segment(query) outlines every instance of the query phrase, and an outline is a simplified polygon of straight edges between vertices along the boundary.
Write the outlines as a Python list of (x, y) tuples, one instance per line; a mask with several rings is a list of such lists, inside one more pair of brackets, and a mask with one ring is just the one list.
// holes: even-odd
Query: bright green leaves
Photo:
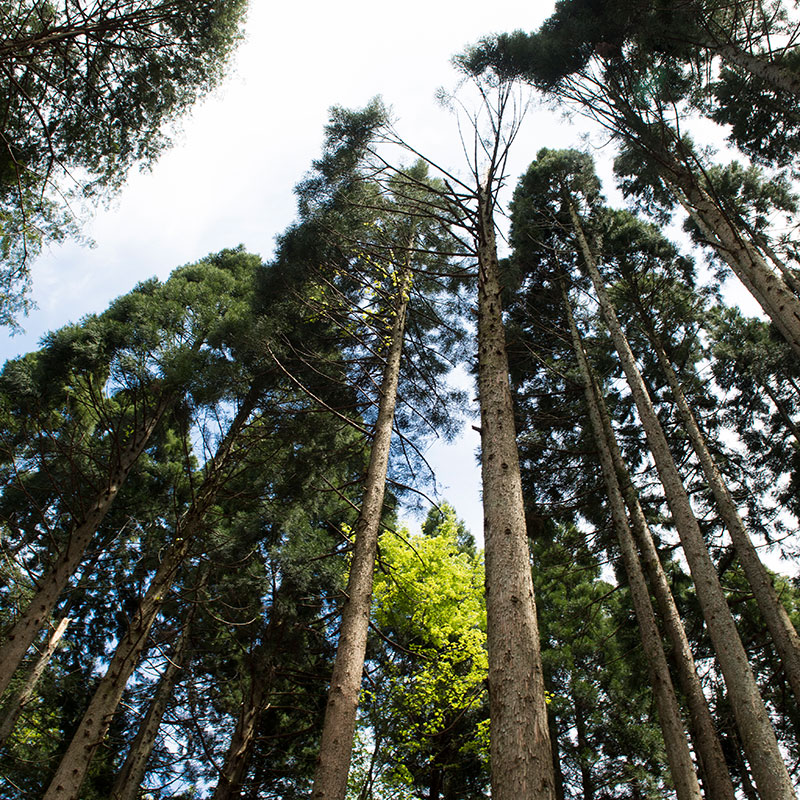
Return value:
[(482, 558), (459, 547), (464, 534), (452, 508), (443, 505), (439, 524), (431, 533), (407, 537), (407, 532), (383, 534), (380, 545), (381, 565), (376, 576), (373, 618), (386, 640), (378, 659), (381, 677), (367, 697), (368, 715), (381, 741), (386, 784), (395, 788), (423, 786), (436, 774), (447, 785), (480, 783), (488, 752), (488, 714), (486, 710), (487, 663)]

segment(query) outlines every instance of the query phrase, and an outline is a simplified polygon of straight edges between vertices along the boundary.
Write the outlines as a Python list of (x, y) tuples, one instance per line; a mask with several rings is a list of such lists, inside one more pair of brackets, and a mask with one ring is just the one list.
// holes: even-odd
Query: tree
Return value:
[[(193, 393), (202, 404), (232, 389), (222, 374), (228, 353), (210, 346), (241, 325), (249, 305), (260, 260), (241, 251), (225, 251), (176, 271), (164, 285), (150, 280), (116, 301), (104, 314), (50, 335), (43, 350), (6, 365), (3, 375), (3, 404), (8, 424), (2, 435), (4, 491), (2, 501), (9, 519), (17, 519), (31, 541), (18, 543), (42, 572), (23, 610), (5, 632), (0, 685), (2, 693), (41, 628), (46, 625), (59, 598), (83, 560), (101, 524), (167, 412)], [(214, 387), (202, 382), (214, 372)], [(50, 546), (45, 530), (56, 543), (55, 553)]]
[(531, 40), (523, 34), (486, 41), (463, 56), (465, 68), (478, 73), (492, 68), (505, 77), (522, 76), (553, 97), (574, 105), (611, 132), (635, 157), (629, 160), (629, 167), (637, 163), (636, 173), (646, 175), (650, 190), (680, 203), (710, 243), (770, 317), (796, 353), (800, 355), (800, 301), (780, 273), (774, 270), (719, 196), (708, 174), (706, 161), (682, 131), (683, 114), (691, 80), (669, 56), (647, 48), (625, 50), (625, 58), (594, 56), (591, 48), (570, 65), (557, 57), (563, 44), (557, 32), (545, 25)]
[(617, 319), (584, 232), (577, 208), (576, 198), (566, 186), (562, 186), (563, 198), (572, 223), (575, 238), (596, 293), (603, 316), (618, 353), (639, 413), (693, 577), (705, 618), (726, 682), (741, 735), (758, 785), (776, 797), (790, 798), (794, 791), (775, 739), (775, 735), (759, 693), (738, 634), (683, 484), (635, 360)]
[(371, 776), (362, 776), (383, 791), (409, 791), (428, 800), (482, 797), (488, 780), (488, 715), (486, 691), (487, 670), (483, 570), (480, 556), (459, 543), (465, 538), (452, 507), (445, 505), (430, 510), (421, 534), (410, 536), (407, 531), (387, 531), (381, 536), (379, 570), (376, 577), (373, 619), (381, 639), (376, 638), (365, 711), (366, 736), (374, 740)]
[(0, 288), (0, 324), (10, 324), (16, 311), (23, 310), (29, 283), (29, 263), (45, 243), (77, 232), (70, 205), (118, 191), (133, 164), (150, 165), (170, 141), (165, 127), (219, 81), (225, 63), (238, 36), (247, 0), (203, 0), (197, 3), (180, 0), (102, 0), (98, 2), (26, 0), (1, 4), (0, 89)]
[[(324, 158), (315, 164), (315, 173), (300, 187), (301, 207), (312, 225), (321, 217), (354, 207), (370, 212), (361, 217), (362, 231), (340, 224), (323, 238), (340, 250), (351, 250), (350, 262), (337, 273), (342, 280), (329, 291), (322, 281), (322, 311), (328, 315), (341, 315), (343, 329), (349, 332), (353, 314), (358, 315), (367, 336), (357, 330), (354, 342), (370, 362), (376, 355), (381, 374), (375, 383), (377, 412), (371, 432), (370, 459), (363, 485), (364, 492), (354, 532), (354, 542), (341, 624), (312, 797), (344, 800), (366, 648), (375, 559), (382, 516), (393, 430), (402, 374), (401, 360), (407, 329), (418, 297), (426, 307), (417, 317), (417, 342), (439, 321), (439, 314), (427, 315), (432, 305), (425, 302), (425, 294), (441, 292), (437, 282), (426, 280), (426, 270), (446, 271), (453, 248), (446, 225), (418, 213), (429, 192), (427, 170), (422, 162), (392, 176), (383, 187), (379, 181), (381, 166), (370, 150), (386, 123), (385, 112), (375, 104), (359, 113), (335, 111)], [(422, 352), (416, 368), (426, 383), (441, 370), (442, 357), (434, 352)], [(440, 396), (435, 392), (427, 407), (438, 405)], [(404, 403), (411, 407), (411, 398), (405, 395)]]

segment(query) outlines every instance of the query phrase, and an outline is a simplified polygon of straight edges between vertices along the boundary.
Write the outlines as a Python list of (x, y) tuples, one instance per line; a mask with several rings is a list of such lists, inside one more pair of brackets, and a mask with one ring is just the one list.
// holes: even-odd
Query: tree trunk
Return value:
[(229, 461), (236, 438), (241, 431), (255, 406), (259, 391), (255, 384), (243, 402), (215, 454), (208, 464), (206, 475), (192, 505), (176, 527), (176, 537), (166, 552), (126, 632), (121, 639), (104, 676), (100, 681), (85, 713), (57, 769), (43, 800), (78, 800), (80, 789), (94, 754), (106, 734), (128, 681), (146, 645), (150, 628), (154, 622), (210, 506), (213, 502), (224, 479), (222, 474)]
[(764, 620), (771, 635), (796, 700), (800, 704), (800, 638), (776, 592), (769, 575), (761, 561), (742, 520), (724, 479), (715, 463), (674, 370), (654, 330), (645, 321), (647, 333), (676, 403), (680, 417), (700, 463), (724, 523), (729, 532), (740, 562)]
[(719, 737), (697, 671), (690, 645), (654, 542), (653, 536), (618, 445), (608, 412), (598, 387), (594, 387), (604, 433), (627, 508), (634, 537), (639, 549), (642, 562), (651, 587), (671, 650), (672, 661), (688, 707), (690, 728), (695, 751), (700, 763), (705, 796), (710, 800), (734, 800), (735, 792)]
[(56, 649), (70, 621), (68, 617), (64, 617), (49, 638), (45, 648), (40, 654), (23, 685), (4, 708), (5, 716), (0, 724), (0, 752), (13, 730), (17, 720), (24, 707), (30, 699), (40, 678)]
[(598, 450), (612, 517), (630, 589), (643, 647), (649, 669), (650, 677), (671, 773), (678, 800), (700, 800), (700, 790), (683, 727), (679, 703), (676, 697), (649, 593), (625, 510), (625, 505), (610, 450), (606, 438), (599, 409), (599, 397), (594, 393), (596, 388), (565, 290), (564, 301), (575, 352), (583, 382), (589, 414)]
[(711, 50), (719, 54), (722, 59), (733, 65), (762, 80), (776, 89), (795, 95), (800, 96), (800, 76), (788, 69), (773, 61), (753, 54), (731, 43), (709, 44)]
[(246, 776), (259, 722), (274, 673), (274, 661), (270, 655), (268, 664), (252, 664), (248, 691), (240, 709), (236, 725), (219, 779), (212, 800), (233, 800), (240, 797), (242, 784)]
[(192, 616), (195, 606), (193, 606), (176, 643), (159, 680), (151, 703), (124, 762), (111, 793), (111, 800), (138, 800), (140, 787), (145, 776), (147, 763), (152, 752), (161, 723), (169, 703), (183, 665), (184, 656), (189, 637)]
[(581, 782), (581, 800), (595, 800), (595, 789), (592, 771), (587, 759), (592, 750), (587, 739), (585, 716), (585, 707), (583, 702), (578, 696), (573, 687), (572, 693), (575, 719), (576, 739), (576, 744)]
[(311, 800), (344, 800), (347, 784), (364, 662), (373, 588), (373, 575), (383, 504), (399, 378), (411, 275), (409, 271), (401, 277), (396, 312), (380, 388), (380, 399), (361, 508), (355, 529), (355, 539), (336, 656), (332, 674)]
[(665, 494), (693, 579), (708, 631), (723, 675), (747, 756), (760, 792), (771, 800), (796, 800), (795, 792), (780, 752), (772, 725), (761, 697), (715, 569), (651, 400), (607, 293), (582, 229), (574, 204), (570, 202), (569, 209), (575, 233), (605, 321), (627, 378)]
[(704, 233), (710, 243), (750, 292), (796, 353), (800, 356), (800, 299), (768, 264), (757, 248), (743, 237), (736, 225), (698, 180), (694, 172), (663, 147), (655, 155), (666, 183), (674, 189), (677, 198)]
[(0, 697), (5, 692), (12, 677), (40, 630), (48, 621), (64, 589), (84, 558), (85, 552), (98, 528), (120, 490), (129, 472), (143, 451), (161, 418), (174, 401), (174, 396), (167, 395), (160, 398), (150, 417), (146, 418), (132, 436), (126, 448), (120, 453), (119, 458), (109, 477), (105, 488), (96, 499), (84, 517), (71, 532), (67, 546), (59, 556), (50, 572), (38, 581), (39, 588), (26, 609), (11, 627), (0, 650)]
[(479, 189), (478, 384), (481, 419), (481, 459), (484, 517), (490, 724), (491, 782), (493, 800), (553, 800), (555, 793), (537, 621), (508, 370), (491, 199), (485, 185)]
[(560, 759), (558, 736), (558, 726), (557, 719), (550, 704), (547, 709), (548, 713), (548, 728), (551, 745), (553, 770), (555, 785), (555, 800), (565, 800), (564, 777)]

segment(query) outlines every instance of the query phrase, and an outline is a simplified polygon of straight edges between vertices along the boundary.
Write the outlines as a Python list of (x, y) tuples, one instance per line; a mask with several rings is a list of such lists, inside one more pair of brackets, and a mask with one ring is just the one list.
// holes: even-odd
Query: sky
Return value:
[[(276, 238), (296, 216), (293, 188), (319, 155), (330, 106), (362, 107), (378, 94), (391, 109), (399, 132), (407, 141), (451, 170), (464, 168), (456, 118), (436, 101), (437, 88), (453, 90), (461, 79), (450, 58), (486, 34), (516, 29), (534, 30), (552, 10), (553, 2), (450, 0), (412, 0), (392, 5), (356, 0), (334, 3), (309, 0), (286, 3), (252, 0), (243, 41), (237, 50), (226, 80), (183, 119), (173, 147), (148, 172), (132, 172), (125, 187), (108, 208), (99, 210), (82, 230), (94, 246), (69, 243), (49, 249), (33, 264), (33, 298), (38, 307), (22, 323), (26, 332), (1, 343), (0, 358), (5, 359), (35, 349), (42, 335), (88, 313), (101, 312), (112, 299), (131, 290), (136, 283), (155, 275), (164, 280), (174, 268), (239, 243), (268, 261)], [(474, 455), (479, 439), (468, 420), (463, 436), (453, 446), (434, 445), (429, 455), (437, 470), (441, 500), (447, 498), (477, 537), (482, 533), (479, 476)], [(581, 125), (572, 124), (553, 111), (532, 108), (512, 152), (509, 170), (511, 187), (542, 146), (581, 146)]]

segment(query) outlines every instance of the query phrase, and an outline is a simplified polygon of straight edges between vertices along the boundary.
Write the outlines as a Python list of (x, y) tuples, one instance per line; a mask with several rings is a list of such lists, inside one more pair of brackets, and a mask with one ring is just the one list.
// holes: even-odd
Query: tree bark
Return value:
[(26, 609), (10, 628), (0, 651), (0, 697), (5, 692), (12, 677), (40, 630), (48, 621), (58, 601), (59, 597), (78, 568), (95, 533), (122, 487), (129, 472), (143, 451), (160, 420), (174, 401), (174, 395), (165, 395), (160, 398), (151, 415), (142, 422), (119, 457), (109, 476), (105, 489), (99, 494), (84, 517), (71, 532), (67, 546), (57, 558), (55, 564), (49, 573), (39, 580), (39, 588)]
[(771, 268), (756, 247), (745, 239), (727, 214), (700, 183), (692, 170), (683, 164), (664, 147), (660, 147), (655, 153), (656, 159), (666, 183), (675, 189), (677, 198), (705, 234), (709, 242), (751, 293), (767, 315), (771, 319), (797, 355), (800, 355), (800, 299), (786, 284), (780, 275)]
[(12, 732), (18, 718), (24, 707), (30, 699), (40, 678), (56, 649), (70, 621), (69, 617), (64, 617), (49, 638), (45, 647), (40, 654), (23, 685), (5, 706), (5, 716), (0, 724), (0, 751), (4, 747), (5, 743)]
[(679, 800), (700, 800), (701, 794), (682, 722), (680, 707), (675, 693), (649, 593), (626, 512), (625, 505), (599, 410), (600, 399), (595, 391), (596, 387), (565, 290), (564, 301), (574, 349), (582, 379), (591, 423), (598, 450), (612, 517), (626, 573), (646, 659), (673, 782)]
[(355, 539), (336, 656), (333, 669), (312, 793), (312, 800), (345, 800), (365, 654), (373, 587), (373, 576), (383, 504), (399, 378), (411, 275), (409, 270), (399, 281), (398, 302), (380, 388), (380, 399), (361, 508), (355, 529)]
[(715, 569), (651, 400), (607, 293), (584, 234), (575, 206), (570, 199), (569, 209), (575, 233), (604, 318), (630, 387), (638, 412), (692, 576), (707, 628), (723, 675), (747, 756), (760, 792), (771, 800), (797, 800), (770, 721)]
[(775, 62), (753, 54), (731, 43), (714, 43), (709, 45), (710, 49), (730, 64), (743, 70), (777, 89), (800, 97), (800, 76), (788, 69)]
[(555, 792), (536, 611), (509, 378), (491, 197), (485, 185), (478, 190), (479, 216), (478, 257), (479, 265), (478, 304), (478, 388), (481, 418), (481, 461), (484, 515), (490, 726), (491, 780), (493, 800), (554, 800)]
[(725, 481), (715, 462), (674, 370), (660, 341), (651, 326), (645, 322), (647, 333), (669, 385), (685, 430), (695, 451), (724, 523), (729, 532), (741, 565), (774, 643), (796, 700), (800, 704), (800, 638), (776, 592), (768, 572), (762, 563), (747, 531)]

